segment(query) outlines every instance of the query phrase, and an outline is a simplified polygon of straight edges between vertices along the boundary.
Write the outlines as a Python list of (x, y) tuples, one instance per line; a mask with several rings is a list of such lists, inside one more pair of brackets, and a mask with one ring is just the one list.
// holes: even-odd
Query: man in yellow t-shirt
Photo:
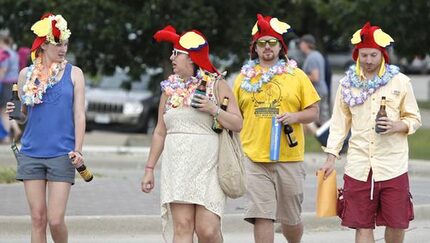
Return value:
[[(233, 90), (244, 120), (241, 136), (244, 151), (247, 157), (246, 164), (248, 193), (247, 193), (250, 203), (244, 219), (254, 224), (254, 236), (256, 242), (274, 242), (274, 221), (282, 223), (282, 231), (288, 242), (300, 242), (303, 232), (303, 227), (300, 216), (303, 197), (303, 188), (305, 173), (303, 166), (304, 154), (304, 138), (302, 124), (312, 122), (318, 119), (318, 103), (320, 99), (310, 80), (304, 72), (296, 67), (296, 62), (286, 59), (287, 47), (282, 37), (291, 29), (289, 25), (274, 18), (258, 14), (256, 23), (252, 31), (253, 40), (251, 44), (251, 60), (242, 67), (241, 74), (236, 78)], [(279, 161), (270, 161), (270, 141), (272, 121), (274, 115), (282, 125), (290, 124), (299, 145), (290, 148), (287, 141), (287, 136), (282, 132), (280, 144), (280, 152)]]

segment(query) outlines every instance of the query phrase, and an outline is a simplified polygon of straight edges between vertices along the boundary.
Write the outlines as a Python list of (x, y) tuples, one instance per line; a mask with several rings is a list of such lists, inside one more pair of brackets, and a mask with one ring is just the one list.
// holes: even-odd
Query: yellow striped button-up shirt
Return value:
[[(337, 92), (331, 120), (330, 132), (326, 147), (324, 151), (338, 156), (345, 138), (351, 128), (351, 134), (347, 156), (347, 161), (345, 167), (345, 174), (355, 179), (366, 182), (370, 169), (372, 169), (374, 181), (382, 181), (394, 178), (408, 171), (408, 147), (407, 134), (413, 134), (421, 125), (421, 118), (410, 80), (408, 77), (401, 73), (397, 73), (386, 85), (381, 87), (366, 100), (364, 104), (351, 107), (344, 102), (342, 95), (342, 87), (340, 84)], [(382, 96), (386, 96), (386, 111), (389, 119), (404, 122), (408, 128), (408, 133), (377, 134), (375, 131), (376, 115), (379, 110)], [(358, 89), (352, 88), (354, 93), (358, 93)]]

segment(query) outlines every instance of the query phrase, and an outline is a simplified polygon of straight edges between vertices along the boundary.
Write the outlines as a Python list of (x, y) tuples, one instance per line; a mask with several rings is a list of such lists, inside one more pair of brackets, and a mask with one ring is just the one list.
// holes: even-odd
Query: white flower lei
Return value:
[[(275, 75), (284, 73), (288, 73), (294, 75), (294, 68), (297, 68), (297, 64), (293, 59), (289, 59), (287, 63), (284, 59), (279, 59), (276, 64), (271, 67), (265, 73), (261, 70), (256, 72), (255, 67), (260, 62), (257, 60), (249, 60), (247, 64), (244, 65), (241, 70), (241, 74), (243, 74), (244, 78), (240, 88), (248, 92), (253, 93), (260, 91), (262, 85), (269, 82), (273, 77)], [(261, 78), (257, 82), (253, 84), (251, 83), (251, 79), (260, 74), (262, 74)]]

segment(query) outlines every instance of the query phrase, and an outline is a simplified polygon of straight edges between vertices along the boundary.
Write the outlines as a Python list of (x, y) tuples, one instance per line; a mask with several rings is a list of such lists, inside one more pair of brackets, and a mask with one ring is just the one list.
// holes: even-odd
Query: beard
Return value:
[(275, 56), (274, 52), (268, 51), (269, 52), (264, 52), (261, 57), (262, 60), (267, 62), (271, 62), (271, 61), (275, 60), (276, 56)]

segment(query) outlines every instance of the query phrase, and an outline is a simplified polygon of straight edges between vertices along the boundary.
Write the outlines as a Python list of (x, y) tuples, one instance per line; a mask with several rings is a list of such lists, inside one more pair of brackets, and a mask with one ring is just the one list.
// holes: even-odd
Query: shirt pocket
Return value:
[(399, 95), (389, 95), (388, 97), (387, 95), (386, 107), (386, 111), (389, 118), (396, 121), (397, 120), (399, 120), (400, 114), (400, 110), (401, 96)]

